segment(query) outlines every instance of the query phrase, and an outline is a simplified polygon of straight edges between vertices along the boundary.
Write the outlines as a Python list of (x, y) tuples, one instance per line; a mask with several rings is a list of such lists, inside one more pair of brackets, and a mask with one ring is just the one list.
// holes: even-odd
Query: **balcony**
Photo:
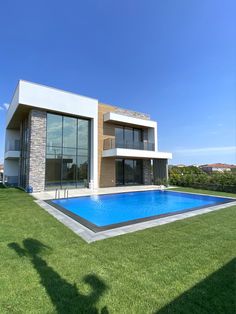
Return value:
[(172, 158), (172, 154), (170, 153), (155, 151), (154, 143), (151, 143), (147, 141), (141, 142), (131, 142), (127, 143), (123, 142), (116, 142), (114, 138), (109, 138), (104, 140), (103, 152), (102, 155), (105, 158), (121, 158), (154, 159), (170, 159)]
[(6, 147), (5, 155), (5, 159), (18, 159), (20, 156), (20, 140), (17, 139), (17, 140), (8, 141)]
[(154, 143), (152, 143), (148, 141), (138, 142), (132, 142), (124, 141), (120, 142), (115, 140), (117, 139), (113, 138), (107, 138), (106, 140), (105, 138), (103, 145), (103, 149), (106, 150), (118, 148), (127, 149), (141, 150), (150, 151), (154, 151), (155, 147)]

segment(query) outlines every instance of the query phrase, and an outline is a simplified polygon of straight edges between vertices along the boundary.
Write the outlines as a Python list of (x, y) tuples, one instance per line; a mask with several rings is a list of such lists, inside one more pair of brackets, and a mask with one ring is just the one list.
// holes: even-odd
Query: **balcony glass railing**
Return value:
[(20, 140), (12, 140), (14, 141), (9, 141), (7, 144), (7, 151), (20, 151)]
[(146, 141), (140, 142), (135, 142), (117, 141), (113, 138), (107, 138), (109, 139), (105, 139), (104, 142), (103, 149), (105, 150), (117, 148), (123, 148), (130, 149), (143, 150), (154, 151), (154, 143)]

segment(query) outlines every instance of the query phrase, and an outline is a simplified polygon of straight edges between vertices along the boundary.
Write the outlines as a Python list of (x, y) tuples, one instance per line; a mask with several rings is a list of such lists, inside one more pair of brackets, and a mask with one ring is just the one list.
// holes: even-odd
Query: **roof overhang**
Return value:
[(68, 92), (50, 87), (45, 86), (38, 84), (20, 80), (17, 86), (13, 97), (10, 105), (8, 109), (6, 123), (7, 128), (18, 128), (21, 120), (32, 108), (58, 113), (84, 117), (89, 118), (97, 118), (98, 112), (98, 100)]
[(139, 126), (149, 128), (156, 128), (157, 126), (157, 122), (155, 121), (144, 119), (136, 118), (131, 116), (120, 114), (113, 112), (108, 112), (103, 115), (104, 122), (109, 122), (122, 124)]

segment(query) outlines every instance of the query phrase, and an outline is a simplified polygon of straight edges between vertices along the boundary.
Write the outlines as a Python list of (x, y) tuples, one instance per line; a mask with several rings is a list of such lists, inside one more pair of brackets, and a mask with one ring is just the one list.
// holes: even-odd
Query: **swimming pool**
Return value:
[(58, 199), (47, 201), (50, 205), (52, 205), (64, 213), (87, 227), (95, 232), (106, 230), (122, 226), (176, 214), (221, 204), (230, 202), (236, 200), (227, 198), (177, 192), (169, 191), (152, 190), (148, 191), (133, 192), (87, 196), (64, 199)]

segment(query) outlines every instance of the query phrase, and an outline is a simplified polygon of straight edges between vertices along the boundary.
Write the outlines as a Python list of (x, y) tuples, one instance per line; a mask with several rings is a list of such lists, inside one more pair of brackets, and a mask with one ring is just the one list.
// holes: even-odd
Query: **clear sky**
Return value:
[(10, 101), (18, 80), (23, 79), (63, 89), (98, 99), (102, 102), (152, 114), (151, 118), (158, 121), (159, 151), (172, 151), (174, 157), (172, 163), (198, 164), (215, 162), (236, 163), (236, 5), (236, 0), (121, 0), (117, 1), (105, 0), (68, 1), (42, 0), (38, 1), (14, 0), (1, 2), (0, 17), (0, 160), (3, 159), (5, 108)]

